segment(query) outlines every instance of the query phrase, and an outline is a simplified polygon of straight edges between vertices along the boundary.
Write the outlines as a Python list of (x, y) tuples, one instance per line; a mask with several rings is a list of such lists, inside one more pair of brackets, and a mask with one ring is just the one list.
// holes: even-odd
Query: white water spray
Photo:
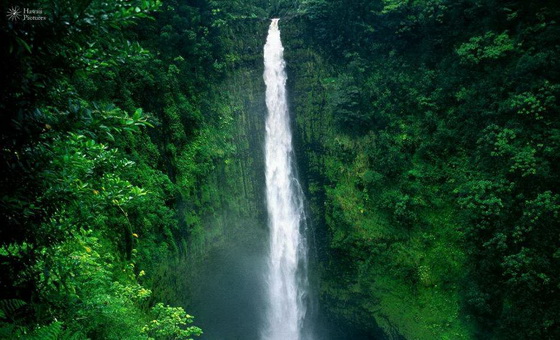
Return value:
[(303, 340), (303, 323), (306, 312), (305, 300), (307, 293), (307, 254), (305, 240), (301, 229), (304, 222), (303, 194), (295, 176), (292, 160), (293, 156), (292, 141), (286, 92), (286, 76), (282, 45), (278, 25), (279, 19), (272, 19), (264, 51), (264, 79), (266, 86), (266, 102), (268, 113), (266, 124), (265, 154), (266, 172), (266, 189), (270, 234), (270, 251), (266, 276), (267, 284), (267, 304), (266, 325), (262, 337), (266, 340)]

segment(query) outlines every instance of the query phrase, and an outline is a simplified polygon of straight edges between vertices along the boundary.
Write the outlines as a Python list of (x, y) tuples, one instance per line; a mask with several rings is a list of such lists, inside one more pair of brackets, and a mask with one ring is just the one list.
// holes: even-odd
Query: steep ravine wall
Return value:
[(471, 325), (461, 315), (461, 298), (458, 293), (461, 265), (464, 258), (459, 246), (445, 242), (457, 242), (460, 236), (454, 227), (452, 211), (425, 211), (416, 224), (406, 228), (396, 222), (387, 212), (381, 195), (393, 189), (377, 185), (370, 169), (371, 155), (377, 151), (376, 130), (364, 135), (348, 134), (337, 127), (336, 95), (345, 75), (344, 65), (329, 62), (328, 47), (320, 51), (312, 40), (310, 30), (303, 18), (295, 18), (284, 22), (282, 32), (285, 42), (289, 89), (292, 109), (299, 165), (309, 204), (315, 239), (316, 271), (321, 308), (325, 318), (345, 330), (337, 338), (360, 339), (433, 339), (438, 338), (471, 339)]
[[(449, 222), (450, 215), (433, 213), (425, 219), (430, 223), (428, 230), (404, 230), (389, 217), (377, 193), (367, 193), (368, 187), (374, 187), (368, 178), (369, 152), (376, 147), (375, 135), (352, 136), (337, 130), (335, 98), (344, 69), (333, 63), (313, 44), (304, 21), (298, 17), (280, 22), (288, 73), (288, 89), (298, 167), (310, 214), (311, 278), (319, 304), (317, 326), (318, 339), (430, 339), (442, 337), (457, 339), (469, 339), (469, 328), (459, 316), (460, 302), (455, 283), (442, 282), (432, 273), (438, 256), (447, 255), (440, 267), (459, 268), (461, 253), (442, 253), (442, 240), (457, 236), (438, 234), (438, 227)], [(228, 66), (227, 76), (208, 93), (202, 113), (217, 113), (220, 118), (213, 123), (217, 136), (211, 131), (201, 142), (213, 144), (219, 150), (208, 173), (199, 183), (197, 210), (191, 216), (192, 236), (187, 246), (190, 250), (180, 266), (184, 282), (177, 284), (185, 290), (182, 304), (196, 317), (196, 323), (205, 330), (204, 339), (257, 339), (262, 321), (262, 273), (267, 234), (264, 191), (263, 143), (265, 114), (262, 52), (268, 20), (248, 20), (233, 27), (232, 35), (237, 43), (232, 51), (235, 61)], [(382, 193), (392, 188), (375, 187)], [(428, 248), (428, 256), (421, 255)]]
[(214, 122), (214, 128), (202, 142), (211, 143), (219, 150), (218, 157), (213, 158), (213, 165), (200, 183), (200, 204), (193, 215), (194, 229), (188, 246), (190, 250), (182, 265), (185, 270), (183, 277), (185, 290), (182, 303), (196, 318), (196, 324), (205, 330), (202, 339), (258, 339), (262, 313), (262, 275), (267, 242), (266, 215), (264, 191), (264, 158), (263, 147), (265, 111), (262, 54), (262, 48), (268, 22), (250, 19), (231, 24), (231, 38), (234, 43), (231, 51), (232, 61), (227, 66), (226, 75), (220, 83), (213, 85), (204, 101), (202, 113), (219, 119)]

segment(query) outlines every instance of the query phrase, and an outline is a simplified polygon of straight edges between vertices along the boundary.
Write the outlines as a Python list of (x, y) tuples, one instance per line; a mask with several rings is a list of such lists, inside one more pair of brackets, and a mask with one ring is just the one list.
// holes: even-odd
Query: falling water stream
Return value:
[(272, 19), (264, 49), (264, 79), (266, 86), (266, 104), (268, 111), (266, 122), (265, 153), (266, 175), (266, 191), (270, 238), (270, 245), (266, 276), (267, 290), (267, 307), (265, 328), (262, 333), (262, 338), (266, 340), (299, 340), (310, 337), (304, 334), (303, 327), (306, 314), (307, 280), (307, 251), (303, 228), (304, 221), (303, 194), (296, 178), (293, 161), (294, 155), (293, 151), (289, 112), (287, 103), (285, 62), (283, 58), (283, 50), (278, 23), (280, 19)]

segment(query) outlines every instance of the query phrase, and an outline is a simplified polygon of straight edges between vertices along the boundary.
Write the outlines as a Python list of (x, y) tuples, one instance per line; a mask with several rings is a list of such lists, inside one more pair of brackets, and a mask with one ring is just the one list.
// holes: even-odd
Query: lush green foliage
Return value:
[(296, 124), (298, 154), (316, 230), (321, 301), (331, 320), (351, 324), (371, 335), (381, 328), (387, 335), (423, 339), (493, 338), (498, 339), (560, 338), (558, 224), (560, 211), (559, 150), (559, 5), (554, 1), (402, 0), (281, 0), (227, 1), (209, 0), (57, 1), (35, 0), (25, 6), (44, 9), (47, 21), (34, 23), (1, 20), (0, 81), (7, 90), (0, 92), (1, 160), (0, 193), (0, 337), (39, 339), (183, 339), (201, 334), (184, 309), (166, 304), (189, 306), (192, 295), (200, 295), (201, 273), (211, 250), (234, 240), (240, 247), (257, 244), (262, 232), (247, 225), (263, 224), (261, 155), (263, 101), (261, 51), (268, 15), (280, 15)]
[(226, 52), (230, 26), (221, 18), (233, 16), (228, 2), (214, 1), (101, 1), (37, 1), (26, 3), (29, 8), (42, 8), (47, 19), (40, 23), (2, 21), (2, 82), (8, 90), (1, 93), (2, 149), (0, 256), (0, 324), (1, 338), (185, 339), (201, 334), (200, 328), (188, 325), (193, 319), (179, 307), (170, 307), (156, 301), (185, 304), (188, 298), (181, 295), (184, 287), (171, 285), (178, 275), (185, 275), (187, 259), (202, 255), (195, 245), (205, 243), (209, 235), (200, 235), (205, 218), (227, 203), (216, 189), (222, 184), (225, 190), (232, 185), (214, 178), (216, 168), (223, 170), (224, 162), (234, 157), (232, 112), (223, 110), (206, 117), (202, 113), (212, 102), (209, 89), (222, 77), (229, 60)]
[(399, 333), (408, 338), (450, 338), (551, 339), (559, 337), (560, 310), (558, 303), (558, 211), (559, 207), (558, 144), (560, 79), (558, 53), (560, 8), (556, 2), (496, 1), (354, 1), (306, 0), (299, 9), (300, 18), (283, 32), (292, 31), (287, 50), (301, 143), (307, 154), (301, 156), (316, 222), (327, 227), (325, 235), (318, 235), (330, 246), (322, 251), (322, 301), (336, 315), (371, 330), (374, 318), (387, 333)]

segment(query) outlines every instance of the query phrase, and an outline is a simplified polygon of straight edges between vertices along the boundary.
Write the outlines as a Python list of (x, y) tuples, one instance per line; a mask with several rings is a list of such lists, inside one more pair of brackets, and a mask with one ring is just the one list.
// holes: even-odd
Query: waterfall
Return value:
[(267, 289), (267, 301), (266, 324), (262, 336), (265, 340), (299, 340), (304, 338), (303, 322), (306, 315), (307, 277), (307, 251), (303, 229), (304, 223), (303, 194), (296, 177), (293, 162), (294, 157), (286, 92), (286, 81), (285, 62), (283, 58), (283, 50), (278, 23), (279, 19), (272, 19), (264, 49), (264, 79), (266, 86), (266, 104), (268, 111), (266, 122), (265, 155), (266, 173), (266, 191), (270, 238), (270, 250), (266, 275)]

